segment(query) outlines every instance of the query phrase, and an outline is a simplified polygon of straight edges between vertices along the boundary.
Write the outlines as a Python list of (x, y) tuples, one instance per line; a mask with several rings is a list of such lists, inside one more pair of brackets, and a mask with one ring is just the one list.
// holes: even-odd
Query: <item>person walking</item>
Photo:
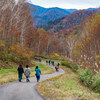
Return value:
[(21, 82), (23, 73), (24, 73), (24, 71), (21, 64), (20, 66), (19, 64), (18, 70), (17, 68), (18, 74), (19, 82)]
[(51, 61), (52, 67), (53, 65), (53, 61)]
[(50, 62), (51, 62), (49, 59), (49, 64), (50, 66)]
[(35, 73), (37, 80), (38, 83), (40, 79), (40, 77), (41, 71), (37, 65), (35, 69), (36, 73), (36, 75)]
[(31, 73), (30, 69), (28, 65), (27, 64), (24, 72), (24, 73), (26, 77), (26, 82), (30, 82), (29, 78)]
[(60, 64), (59, 61), (57, 66), (59, 67)]
[(59, 66), (55, 66), (56, 71), (58, 72), (59, 70)]
[(46, 64), (48, 64), (48, 61), (46, 59)]
[(39, 58), (39, 62), (41, 62), (41, 58)]
[(52, 65), (54, 66), (54, 61), (52, 61)]

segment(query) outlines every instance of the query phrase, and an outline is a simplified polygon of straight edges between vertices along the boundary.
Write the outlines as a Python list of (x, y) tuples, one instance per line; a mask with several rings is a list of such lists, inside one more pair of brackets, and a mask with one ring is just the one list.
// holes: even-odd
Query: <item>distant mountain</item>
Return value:
[(36, 10), (34, 14), (34, 11), (32, 12), (32, 16), (35, 16), (36, 22), (37, 27), (38, 25), (42, 25), (47, 23), (51, 21), (53, 21), (57, 19), (61, 18), (68, 15), (77, 10), (78, 9), (64, 9), (56, 7), (50, 8), (44, 8), (36, 5), (30, 4), (29, 4), (31, 9), (33, 10), (35, 9)]
[(83, 22), (84, 19), (88, 17), (93, 15), (93, 14), (97, 12), (97, 10), (92, 9), (94, 10), (89, 9), (87, 10), (79, 10), (74, 12), (69, 15), (62, 18), (58, 19), (54, 21), (52, 21), (46, 24), (39, 27), (40, 28), (44, 28), (47, 32), (48, 30), (52, 31), (57, 32), (64, 29), (69, 29), (75, 26), (81, 24), (79, 23)]
[(86, 10), (95, 10), (97, 8), (89, 8)]
[(71, 13), (74, 13), (72, 12), (77, 11), (77, 9), (64, 9)]

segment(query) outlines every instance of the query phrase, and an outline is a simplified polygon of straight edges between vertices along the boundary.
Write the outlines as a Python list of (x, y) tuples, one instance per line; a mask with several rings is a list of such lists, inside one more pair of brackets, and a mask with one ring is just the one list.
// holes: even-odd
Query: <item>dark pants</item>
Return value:
[(36, 76), (37, 80), (38, 83), (40, 79), (40, 76)]
[(22, 79), (22, 74), (18, 74), (19, 80), (20, 82)]
[(29, 76), (26, 76), (26, 81), (29, 82), (30, 80), (29, 81)]

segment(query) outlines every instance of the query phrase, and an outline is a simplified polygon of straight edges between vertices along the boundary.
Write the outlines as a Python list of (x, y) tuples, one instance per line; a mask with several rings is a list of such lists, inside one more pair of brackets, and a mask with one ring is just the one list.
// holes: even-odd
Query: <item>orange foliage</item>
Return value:
[(15, 47), (14, 46), (10, 46), (9, 50), (11, 51), (15, 51)]

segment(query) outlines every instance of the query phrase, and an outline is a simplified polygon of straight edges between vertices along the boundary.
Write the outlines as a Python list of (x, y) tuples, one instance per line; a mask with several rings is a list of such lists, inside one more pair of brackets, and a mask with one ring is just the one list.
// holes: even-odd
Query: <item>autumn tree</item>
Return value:
[(79, 56), (77, 57), (81, 59), (78, 60), (78, 62), (82, 62), (80, 63), (84, 65), (90, 66), (90, 68), (95, 70), (97, 72), (100, 68), (99, 69), (100, 61), (99, 63), (100, 48), (100, 37), (99, 39), (100, 35), (100, 27), (99, 29), (100, 23), (100, 15), (98, 14), (95, 15), (91, 18), (87, 20), (89, 20), (88, 23), (84, 24), (83, 29), (84, 30), (80, 32), (84, 32), (84, 36), (83, 34), (80, 34), (80, 38), (77, 44), (78, 44), (77, 47), (79, 49), (77, 49), (80, 53), (80, 58)]
[(17, 4), (15, 1), (16, 0), (0, 0), (0, 13), (1, 11), (0, 18), (0, 25), (2, 34), (1, 32), (0, 36), (1, 34), (0, 38), (4, 40), (8, 41), (8, 44), (10, 41), (10, 44), (15, 41), (19, 41), (19, 42), (23, 48), (25, 42), (25, 38), (28, 33), (29, 33), (33, 26), (33, 19), (31, 15), (30, 14), (30, 8), (26, 0), (18, 0)]

